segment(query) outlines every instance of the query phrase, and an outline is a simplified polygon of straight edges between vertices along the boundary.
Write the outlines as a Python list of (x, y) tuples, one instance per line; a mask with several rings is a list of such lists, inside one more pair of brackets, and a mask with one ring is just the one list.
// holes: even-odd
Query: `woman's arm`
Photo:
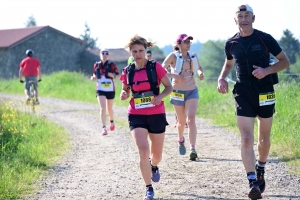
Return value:
[(130, 95), (130, 86), (123, 83), (122, 84), (122, 89), (120, 95), (120, 99), (122, 100), (126, 100)]

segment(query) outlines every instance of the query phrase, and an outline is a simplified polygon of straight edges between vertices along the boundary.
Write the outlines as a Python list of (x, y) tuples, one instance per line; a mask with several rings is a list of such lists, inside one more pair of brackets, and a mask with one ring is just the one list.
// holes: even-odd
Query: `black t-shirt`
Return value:
[[(241, 37), (239, 33), (235, 34), (232, 38), (228, 39), (225, 44), (225, 53), (228, 61), (229, 60), (235, 59), (236, 69), (236, 74), (238, 79), (242, 81), (249, 81), (258, 80), (252, 75), (253, 69), (254, 71), (253, 64), (260, 67), (265, 68), (269, 66), (270, 53), (276, 57), (282, 50), (277, 42), (271, 35), (258, 30), (254, 29), (253, 33), (249, 36)], [(268, 75), (262, 80), (272, 83), (272, 76)]]

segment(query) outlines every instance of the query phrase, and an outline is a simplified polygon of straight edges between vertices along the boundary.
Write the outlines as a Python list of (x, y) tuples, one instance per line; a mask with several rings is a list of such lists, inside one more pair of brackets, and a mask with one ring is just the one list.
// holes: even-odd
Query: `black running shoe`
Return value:
[(248, 197), (252, 200), (260, 199), (262, 198), (261, 193), (258, 182), (256, 181), (254, 181), (250, 183), (250, 190), (248, 192)]
[(265, 172), (263, 167), (258, 167), (260, 166), (256, 165), (257, 181), (259, 185), (260, 191), (262, 193), (265, 191), (266, 185), (264, 177), (264, 174)]

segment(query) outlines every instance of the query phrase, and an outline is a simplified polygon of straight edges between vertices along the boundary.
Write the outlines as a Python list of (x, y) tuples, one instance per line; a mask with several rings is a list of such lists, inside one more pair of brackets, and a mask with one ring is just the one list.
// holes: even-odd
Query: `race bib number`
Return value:
[(104, 88), (110, 88), (111, 86), (111, 82), (101, 82), (101, 87)]
[(100, 77), (102, 78), (98, 80), (98, 85), (97, 90), (111, 92), (109, 91), (114, 91), (114, 88), (112, 80), (104, 78), (105, 77)]
[(275, 96), (275, 92), (270, 92), (266, 93), (260, 93), (259, 96), (259, 105), (262, 106), (270, 105), (275, 104), (276, 100)]
[(134, 94), (134, 99), (135, 109), (140, 109), (149, 107), (153, 107), (154, 105), (150, 103), (151, 101), (154, 97), (152, 90), (151, 92), (148, 92), (140, 94)]
[(173, 90), (173, 91), (170, 95), (171, 99), (177, 100), (180, 101), (184, 101), (184, 92), (183, 91)]

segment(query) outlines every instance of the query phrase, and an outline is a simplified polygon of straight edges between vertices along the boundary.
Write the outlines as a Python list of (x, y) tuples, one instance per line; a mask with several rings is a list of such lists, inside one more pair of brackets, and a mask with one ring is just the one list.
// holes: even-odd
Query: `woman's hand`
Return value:
[(156, 96), (152, 99), (150, 103), (154, 105), (159, 105), (161, 103), (162, 99), (159, 94), (158, 96)]
[(92, 81), (96, 79), (96, 78), (95, 74), (93, 74), (90, 79), (92, 80)]
[(129, 96), (129, 92), (128, 92), (124, 90), (122, 90), (120, 94), (120, 99), (122, 100), (126, 100)]
[(199, 78), (200, 80), (204, 80), (204, 74), (201, 70), (199, 73)]
[(182, 75), (172, 74), (172, 78), (175, 79), (175, 83), (179, 84), (177, 83), (183, 83), (185, 79), (184, 78)]
[(106, 75), (109, 76), (111, 78), (115, 78), (115, 75), (112, 73), (110, 72)]

